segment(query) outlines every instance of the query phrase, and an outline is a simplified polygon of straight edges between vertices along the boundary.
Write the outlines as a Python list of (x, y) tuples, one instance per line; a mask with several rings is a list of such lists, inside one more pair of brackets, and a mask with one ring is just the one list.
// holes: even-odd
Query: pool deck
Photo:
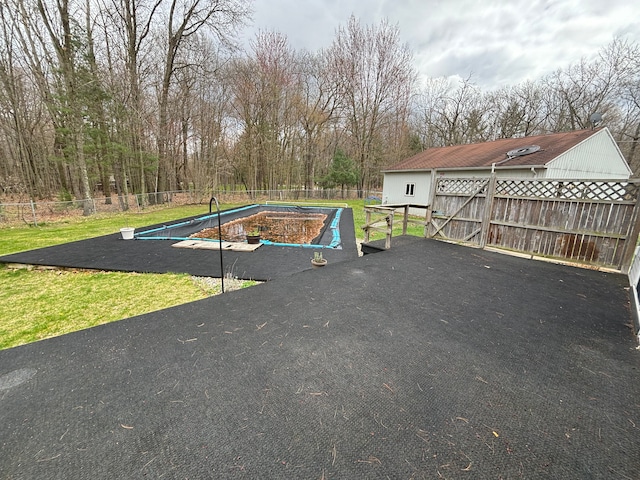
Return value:
[[(424, 239), (396, 238), (389, 251), (333, 262), (323, 269), (292, 268), (292, 272), (258, 286), (0, 352), (0, 479), (212, 478), (329, 479), (381, 478), (450, 479), (546, 478), (569, 479), (640, 479), (640, 358), (631, 329), (626, 276), (545, 263)], [(67, 253), (89, 258), (80, 242)]]

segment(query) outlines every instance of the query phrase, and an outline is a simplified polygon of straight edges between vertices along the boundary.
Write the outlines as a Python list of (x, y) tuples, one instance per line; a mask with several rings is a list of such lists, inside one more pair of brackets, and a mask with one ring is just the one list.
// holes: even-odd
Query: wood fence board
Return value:
[(431, 222), (427, 229), (427, 235), (448, 240), (469, 242), (483, 246), (509, 249), (533, 255), (573, 260), (621, 270), (631, 242), (638, 240), (630, 237), (637, 229), (634, 220), (638, 218), (640, 183), (631, 181), (522, 179), (498, 179), (491, 177), (485, 179), (443, 178), (437, 179), (431, 204)]

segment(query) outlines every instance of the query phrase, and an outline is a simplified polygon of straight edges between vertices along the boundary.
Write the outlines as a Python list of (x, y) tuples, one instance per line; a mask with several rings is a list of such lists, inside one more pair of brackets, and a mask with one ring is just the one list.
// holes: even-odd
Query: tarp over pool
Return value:
[[(323, 225), (318, 235), (308, 242), (300, 243), (263, 239), (262, 244), (270, 245), (298, 247), (342, 249), (342, 243), (339, 225), (343, 208), (314, 207), (271, 205), (259, 205), (255, 204), (222, 211), (219, 219), (217, 212), (176, 223), (156, 227), (136, 233), (135, 238), (139, 240), (170, 240), (179, 241), (193, 238), (193, 235), (206, 229), (217, 229), (219, 220), (224, 225), (235, 220), (265, 212), (277, 212), (285, 214), (310, 215), (318, 214), (327, 215)], [(217, 240), (204, 238), (202, 240)], [(281, 221), (286, 222), (286, 218)]]

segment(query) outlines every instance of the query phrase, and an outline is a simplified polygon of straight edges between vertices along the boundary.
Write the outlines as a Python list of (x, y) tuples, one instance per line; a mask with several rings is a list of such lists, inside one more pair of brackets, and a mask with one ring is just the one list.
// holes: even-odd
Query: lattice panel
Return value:
[(437, 194), (445, 194), (468, 195), (470, 196), (475, 194), (478, 195), (485, 194), (488, 183), (488, 179), (476, 179), (454, 178), (439, 178), (436, 187)]
[(636, 202), (640, 193), (640, 187), (638, 183), (626, 182), (586, 181), (539, 180), (498, 179), (496, 183), (496, 195), (515, 197), (534, 198), (555, 198), (565, 200), (577, 200), (581, 199), (611, 201), (617, 202), (626, 201)]

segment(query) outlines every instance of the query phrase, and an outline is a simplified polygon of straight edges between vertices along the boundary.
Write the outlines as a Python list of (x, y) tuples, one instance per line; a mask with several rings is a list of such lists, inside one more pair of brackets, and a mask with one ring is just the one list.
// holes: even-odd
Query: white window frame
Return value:
[(405, 196), (414, 197), (415, 195), (415, 183), (407, 183), (405, 186)]

